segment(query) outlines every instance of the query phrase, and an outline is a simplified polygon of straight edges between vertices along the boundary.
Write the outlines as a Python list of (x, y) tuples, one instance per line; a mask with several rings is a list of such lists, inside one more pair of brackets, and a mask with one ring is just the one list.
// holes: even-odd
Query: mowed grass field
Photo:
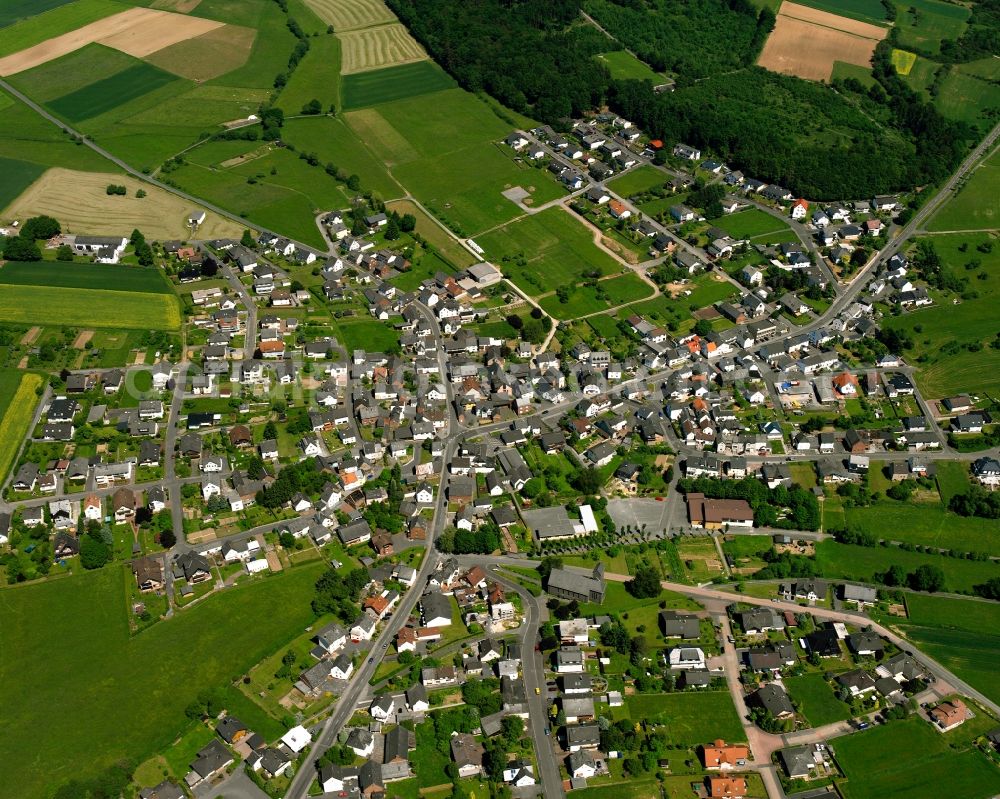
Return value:
[(491, 261), (495, 263), (524, 290), (530, 294), (536, 295), (555, 290), (561, 286), (576, 286), (582, 281), (582, 273), (594, 271), (609, 275), (619, 267), (618, 261), (594, 244), (592, 233), (570, 213), (559, 207), (553, 207), (532, 216), (526, 216), (479, 237), (477, 241)]
[(320, 101), (324, 113), (332, 107), (336, 109), (341, 106), (340, 93), (341, 42), (336, 36), (324, 35), (311, 40), (309, 51), (301, 61), (278, 97), (277, 105), (285, 112), (286, 116), (299, 114), (305, 105), (315, 99)]
[(875, 81), (870, 68), (848, 63), (841, 61), (835, 61), (830, 81), (845, 80), (849, 78), (854, 78), (864, 85), (869, 87), (874, 85)]
[(504, 190), (517, 186), (529, 192), (528, 204), (540, 204), (565, 195), (563, 189), (546, 171), (515, 162), (510, 153), (497, 144), (510, 133), (510, 126), (498, 117), (487, 104), (474, 95), (457, 88), (344, 113), (344, 119), (355, 134), (377, 158), (390, 168), (395, 179), (458, 234), (467, 237), (502, 224), (518, 215), (518, 207), (501, 194)]
[(307, 6), (323, 21), (333, 25), (338, 32), (377, 25), (395, 21), (396, 17), (382, 0), (305, 0)]
[[(163, 48), (145, 57), (144, 60), (173, 74), (196, 81), (206, 81), (225, 74), (244, 65), (251, 54), (257, 34), (253, 28), (233, 25), (226, 25), (219, 28)], [(319, 43), (313, 43), (314, 48)]]
[(967, 180), (958, 194), (953, 196), (931, 219), (928, 225), (929, 231), (972, 230), (992, 230), (1000, 228), (1000, 150), (996, 150), (991, 156), (979, 165)]
[(456, 266), (462, 268), (470, 266), (478, 260), (473, 256), (471, 252), (461, 245), (433, 219), (420, 208), (410, 200), (397, 200), (387, 204), (388, 208), (397, 212), (402, 215), (409, 214), (413, 215), (416, 220), (416, 232)]
[[(934, 104), (942, 114), (968, 123), (984, 133), (992, 126), (994, 109), (1000, 105), (1000, 73), (989, 78), (970, 71), (964, 64), (952, 68), (941, 84), (941, 90)], [(999, 68), (1000, 60), (990, 59)]]
[[(883, 324), (890, 328), (906, 331), (914, 341), (914, 349), (907, 352), (908, 361), (915, 363), (925, 355), (927, 360), (918, 364), (917, 383), (926, 398), (937, 398), (960, 392), (982, 393), (1000, 391), (1000, 351), (988, 345), (997, 335), (996, 310), (1000, 297), (1000, 241), (987, 233), (938, 234), (930, 238), (943, 262), (957, 275), (969, 278), (969, 287), (980, 295), (975, 299), (961, 300), (957, 306), (953, 304), (950, 297), (940, 297), (934, 305), (895, 317), (887, 317)], [(962, 345), (979, 343), (985, 346), (979, 351), (960, 350), (954, 354), (946, 354), (941, 348), (952, 342)], [(971, 186), (972, 197), (979, 193), (986, 197), (987, 187)], [(992, 252), (980, 253), (976, 247), (985, 243), (992, 244)], [(966, 270), (965, 265), (974, 261), (979, 261), (979, 268)], [(958, 215), (946, 206), (942, 212)], [(985, 279), (979, 280), (977, 274), (985, 274)], [(955, 200), (961, 200), (963, 192)]]
[(0, 209), (4, 209), (19, 195), (44, 173), (45, 167), (36, 163), (0, 157), (0, 172), (3, 176), (3, 180), (0, 184)]
[[(885, 571), (892, 565), (900, 565), (908, 574), (921, 565), (928, 564), (940, 567), (945, 577), (945, 586), (947, 591), (971, 591), (974, 586), (1000, 576), (1000, 565), (992, 561), (971, 561), (938, 554), (926, 554), (905, 551), (896, 547), (886, 548), (873, 548), (844, 544), (827, 539), (816, 545), (817, 558), (825, 577), (833, 579), (849, 579), (864, 582), (870, 581), (874, 574)], [(989, 546), (984, 542), (983, 547)]]
[(71, 3), (64, 0), (14, 0), (0, 4), (0, 56), (5, 56), (28, 48), (52, 38), (77, 29), (108, 16), (127, 10), (128, 5), (110, 0), (75, 0)]
[[(322, 565), (302, 566), (257, 582), (227, 590), (131, 638), (128, 631), (124, 580), (129, 579), (125, 569), (108, 567), (68, 578), (0, 591), (0, 613), (5, 621), (0, 628), (0, 702), (4, 708), (6, 778), (22, 797), (44, 797), (68, 779), (94, 777), (117, 760), (127, 758), (140, 762), (156, 752), (167, 752), (177, 735), (189, 725), (183, 709), (205, 688), (221, 688), (295, 636), (314, 619), (309, 605)], [(58, 707), (60, 712), (48, 714), (45, 736), (37, 735), (41, 707)], [(80, 747), (81, 734), (89, 745)]]
[(667, 725), (670, 743), (694, 745), (721, 738), (730, 742), (746, 741), (743, 729), (729, 693), (725, 691), (700, 691), (668, 694), (645, 694), (626, 697), (626, 706), (633, 721), (644, 720)]
[[(60, 221), (64, 233), (120, 235), (129, 236), (137, 227), (150, 239), (184, 239), (191, 234), (186, 224), (187, 216), (194, 206), (166, 191), (128, 176), (113, 173), (85, 172), (52, 168), (7, 206), (7, 214), (22, 218), (44, 214), (51, 215)], [(200, 237), (211, 238), (241, 235), (242, 227), (210, 211), (199, 231)], [(106, 188), (109, 184), (124, 185), (128, 192), (125, 196), (107, 195)], [(141, 199), (135, 195), (141, 189), (147, 193)]]
[(800, 710), (812, 728), (851, 718), (850, 707), (836, 698), (833, 688), (824, 680), (821, 674), (813, 673), (795, 677), (785, 677), (785, 687), (791, 699), (799, 704)]
[(8, 262), (0, 268), (0, 283), (11, 285), (31, 285), (69, 288), (106, 289), (122, 292), (155, 293), (173, 294), (172, 287), (158, 269), (149, 267), (53, 262)]
[(457, 86), (451, 77), (432, 61), (425, 60), (366, 72), (344, 75), (342, 84), (343, 106), (344, 110), (354, 110), (387, 102), (414, 97)]
[(374, 27), (358, 29), (339, 34), (343, 48), (342, 71), (344, 75), (427, 59), (428, 57), (422, 46), (411, 36), (405, 26), (399, 23), (391, 23)]
[(666, 173), (654, 166), (645, 165), (629, 171), (625, 174), (613, 179), (607, 183), (608, 189), (626, 198), (665, 184), (668, 177)]
[(886, 24), (885, 10), (880, 0), (795, 0), (803, 5), (815, 8), (845, 17), (875, 24)]
[(724, 230), (735, 239), (751, 239), (761, 236), (785, 231), (790, 229), (787, 223), (780, 219), (759, 209), (753, 208), (728, 215), (714, 221), (715, 225)]
[(92, 328), (105, 328), (169, 330), (179, 330), (181, 320), (177, 297), (168, 294), (6, 284), (0, 283), (0, 321), (41, 325)]
[(996, 668), (996, 657), (1000, 647), (1000, 603), (981, 600), (932, 596), (921, 594), (906, 594), (906, 602), (909, 618), (902, 626), (903, 632), (923, 650), (994, 701), (1000, 702), (1000, 680)]
[[(958, 751), (951, 748), (946, 737), (934, 731), (926, 721), (915, 717), (839, 738), (836, 743), (837, 760), (848, 778), (839, 785), (846, 799), (938, 799), (943, 796), (953, 796), (965, 799), (986, 799), (995, 794), (998, 784), (997, 770), (982, 753), (975, 750)], [(919, 761), (904, 757), (887, 757), (887, 753), (920, 753)]]
[(649, 65), (624, 50), (599, 53), (596, 58), (606, 66), (614, 79), (619, 80), (649, 80), (655, 85), (665, 82), (665, 76), (654, 71)]
[(894, 26), (898, 32), (900, 47), (913, 47), (932, 53), (939, 53), (941, 40), (959, 38), (964, 31), (970, 14), (968, 7), (939, 0), (900, 0), (896, 3), (897, 15)]
[(573, 284), (567, 303), (562, 303), (554, 294), (541, 299), (540, 305), (555, 319), (566, 320), (603, 311), (621, 304), (640, 300), (652, 295), (654, 291), (653, 287), (643, 281), (634, 274), (625, 274), (620, 276), (600, 281), (598, 285), (604, 296), (599, 296), (597, 287)]
[(0, 485), (5, 481), (17, 455), (21, 444), (29, 430), (38, 401), (37, 391), (43, 382), (42, 377), (38, 374), (16, 370), (5, 369), (0, 371)]

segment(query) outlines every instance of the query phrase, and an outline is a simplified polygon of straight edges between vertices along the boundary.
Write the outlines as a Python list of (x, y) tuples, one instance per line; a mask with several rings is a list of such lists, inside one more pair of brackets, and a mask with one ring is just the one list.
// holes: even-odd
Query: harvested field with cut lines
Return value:
[(158, 50), (146, 57), (146, 61), (174, 74), (200, 82), (225, 74), (245, 64), (250, 55), (257, 32), (251, 28), (231, 25), (224, 26)]
[[(6, 214), (19, 219), (46, 213), (59, 219), (65, 232), (85, 234), (114, 234), (129, 235), (137, 227), (150, 239), (185, 238), (189, 233), (185, 223), (192, 205), (167, 192), (126, 176), (110, 173), (94, 173), (54, 168), (49, 170), (7, 207)], [(209, 212), (198, 234), (207, 238), (240, 236), (242, 227)], [(106, 195), (106, 186), (112, 183), (126, 186), (128, 193), (125, 197)], [(141, 187), (148, 195), (141, 199), (134, 196)]]
[[(125, 11), (128, 7), (112, 0), (76, 0), (70, 3), (46, 2), (48, 9), (36, 0), (26, 0), (21, 8), (5, 3), (0, 11), (0, 25), (8, 25), (0, 30), (0, 57), (20, 51), (64, 33), (73, 31), (97, 20)], [(30, 10), (30, 15), (26, 13), (19, 21), (13, 21), (24, 12)]]
[(40, 65), (96, 42), (140, 58), (177, 43), (196, 37), (223, 26), (221, 22), (144, 8), (134, 8), (100, 20), (0, 59), (0, 76), (11, 75)]
[(337, 33), (396, 21), (395, 14), (380, 0), (305, 0), (307, 6), (323, 21), (333, 25)]
[(402, 24), (394, 23), (346, 33), (339, 36), (343, 45), (342, 66), (341, 73), (345, 75), (423, 60), (429, 58), (421, 45), (413, 38)]
[(758, 65), (779, 73), (792, 75), (811, 80), (826, 81), (830, 79), (835, 61), (839, 61), (862, 66), (869, 66), (876, 44), (887, 35), (888, 29), (785, 1), (780, 7), (776, 24), (765, 45), (758, 60)]

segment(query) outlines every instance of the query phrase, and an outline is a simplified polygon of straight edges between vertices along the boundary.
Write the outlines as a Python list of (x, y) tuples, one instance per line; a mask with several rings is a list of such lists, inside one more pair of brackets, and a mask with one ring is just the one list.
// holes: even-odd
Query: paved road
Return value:
[[(522, 648), (522, 674), (530, 717), (528, 722), (536, 751), (540, 783), (545, 799), (562, 799), (565, 795), (557, 761), (554, 752), (552, 736), (546, 734), (546, 730), (550, 729), (547, 711), (547, 691), (543, 658), (541, 654), (535, 651), (535, 645), (544, 607), (545, 596), (535, 597), (521, 585), (492, 567), (488, 570), (491, 578), (504, 585), (509, 591), (513, 591), (521, 597), (526, 616), (520, 635)], [(473, 563), (479, 562), (479, 558), (472, 558)]]

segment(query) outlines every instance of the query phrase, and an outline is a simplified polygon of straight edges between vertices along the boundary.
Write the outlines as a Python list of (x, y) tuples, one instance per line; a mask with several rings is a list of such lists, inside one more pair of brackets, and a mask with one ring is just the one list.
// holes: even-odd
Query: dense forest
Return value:
[[(469, 91), (486, 91), (515, 110), (564, 129), (568, 118), (606, 104), (670, 146), (680, 140), (722, 157), (733, 167), (816, 200), (866, 197), (940, 181), (955, 168), (970, 136), (968, 127), (945, 119), (897, 76), (889, 60), (891, 45), (884, 41), (876, 51), (872, 74), (879, 83), (869, 89), (853, 79), (829, 86), (777, 74), (752, 65), (775, 21), (772, 13), (756, 9), (745, 0), (415, 0), (388, 0), (390, 6), (434, 57)], [(658, 94), (647, 81), (615, 81), (593, 55), (624, 45), (676, 77), (676, 91)], [(584, 10), (622, 44), (617, 44), (583, 21)]]
[(580, 0), (388, 0), (388, 5), (428, 51), (467, 91), (486, 91), (512, 109), (547, 121), (578, 115), (599, 105), (610, 81), (608, 70), (593, 57), (596, 53), (619, 48), (591, 25), (569, 26), (580, 14)]
[(775, 23), (775, 16), (768, 8), (759, 12), (746, 0), (660, 0), (649, 5), (643, 0), (623, 0), (617, 3), (606, 0), (587, 0), (585, 11), (606, 30), (626, 45), (655, 70), (676, 73), (680, 86), (693, 80), (740, 68), (753, 63)]

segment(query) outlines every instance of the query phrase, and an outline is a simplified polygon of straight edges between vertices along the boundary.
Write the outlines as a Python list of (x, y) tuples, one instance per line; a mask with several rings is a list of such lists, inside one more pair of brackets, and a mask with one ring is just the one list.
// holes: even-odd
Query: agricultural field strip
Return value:
[(0, 59), (0, 76), (12, 75), (43, 64), (72, 52), (92, 43), (100, 43), (137, 57), (145, 56), (164, 48), (223, 26), (222, 22), (143, 8), (132, 8), (31, 47)]
[(176, 297), (167, 294), (7, 284), (0, 283), (0, 321), (32, 324), (89, 327), (179, 330), (181, 319)]
[(22, 376), (9, 403), (2, 410), (2, 418), (0, 418), (0, 486), (4, 481), (32, 421), (37, 400), (36, 392), (42, 381), (41, 376), (31, 373), (27, 373)]

